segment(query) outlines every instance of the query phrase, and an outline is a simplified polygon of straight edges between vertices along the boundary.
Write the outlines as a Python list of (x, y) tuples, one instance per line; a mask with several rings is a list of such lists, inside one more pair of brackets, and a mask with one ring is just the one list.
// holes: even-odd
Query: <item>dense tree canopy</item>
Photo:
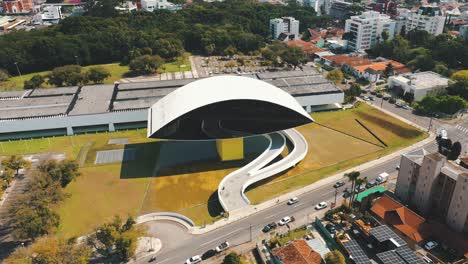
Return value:
[(380, 42), (372, 47), (368, 52), (374, 56), (382, 56), (387, 58), (391, 58), (402, 63), (406, 63), (414, 70), (422, 70), (420, 71), (433, 70), (445, 74), (449, 74), (448, 69), (468, 68), (468, 40), (461, 37), (456, 38), (447, 34), (443, 34), (434, 36), (425, 31), (415, 30), (409, 32), (404, 36), (398, 36), (390, 41)]
[(308, 27), (330, 25), (331, 19), (326, 16), (316, 16), (313, 8), (290, 4), (286, 6), (277, 6), (249, 1), (231, 0), (222, 2), (194, 4), (176, 12), (165, 10), (158, 10), (154, 12), (134, 12), (126, 14), (117, 14), (112, 7), (117, 4), (118, 0), (107, 0), (103, 1), (88, 1), (88, 15), (68, 17), (58, 25), (38, 30), (13, 32), (0, 36), (0, 68), (4, 68), (11, 74), (16, 74), (15, 61), (24, 73), (48, 70), (58, 66), (73, 64), (78, 60), (81, 65), (100, 64), (120, 61), (127, 63), (136, 57), (148, 53), (141, 53), (142, 49), (149, 49), (152, 55), (158, 55), (169, 61), (186, 50), (192, 52), (206, 54), (222, 54), (229, 46), (233, 46), (240, 52), (247, 53), (258, 50), (264, 46), (269, 37), (269, 19), (284, 16), (292, 16), (301, 21), (299, 30), (303, 31)]

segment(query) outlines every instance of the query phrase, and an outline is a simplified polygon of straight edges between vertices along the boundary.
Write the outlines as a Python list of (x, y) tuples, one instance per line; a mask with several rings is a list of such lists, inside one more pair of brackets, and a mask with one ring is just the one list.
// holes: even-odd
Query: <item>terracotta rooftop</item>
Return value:
[(398, 69), (403, 68), (406, 66), (404, 64), (391, 60), (390, 61), (376, 62), (372, 63), (368, 65), (362, 65), (353, 67), (357, 70), (357, 71), (362, 72), (366, 70), (370, 69), (376, 72), (381, 72), (385, 70), (388, 64), (392, 64), (394, 69)]
[(387, 195), (383, 195), (380, 199), (379, 198), (373, 206), (372, 205), (371, 211), (382, 219), (389, 224), (393, 225), (393, 226), (415, 242), (419, 242), (423, 240), (420, 230), (422, 225), (425, 221), (425, 219), (414, 212), (400, 203), (393, 199)]
[(307, 243), (305, 240), (295, 240), (290, 243), (282, 247), (276, 248), (273, 249), (273, 254), (279, 258), (284, 264), (320, 264), (322, 261), (321, 255), (313, 250)]
[(342, 55), (334, 55), (332, 56), (324, 56), (323, 58), (330, 61), (334, 64), (341, 66), (342, 65), (347, 65), (352, 67), (356, 66), (365, 65), (369, 65), (373, 63), (371, 60), (359, 57), (354, 57)]
[(324, 50), (315, 46), (314, 43), (301, 40), (292, 40), (287, 42), (287, 45), (293, 47), (300, 47), (303, 49), (304, 53), (311, 54), (324, 51)]

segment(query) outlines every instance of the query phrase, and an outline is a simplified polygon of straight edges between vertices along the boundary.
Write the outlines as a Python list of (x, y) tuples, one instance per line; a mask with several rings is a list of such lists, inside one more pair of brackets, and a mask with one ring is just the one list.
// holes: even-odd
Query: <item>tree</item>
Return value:
[(335, 250), (328, 252), (325, 256), (325, 263), (328, 264), (346, 264), (345, 258), (344, 257), (341, 253), (341, 252), (337, 250)]
[(238, 51), (237, 50), (234, 46), (230, 45), (231, 46), (226, 47), (223, 52), (223, 54), (229, 57), (230, 58), (231, 58), (236, 54), (237, 54)]
[(384, 71), (383, 75), (387, 78), (390, 76), (394, 75), (394, 67), (392, 63), (388, 63)]
[(90, 248), (84, 244), (78, 244), (74, 241), (68, 241), (51, 236), (40, 237), (33, 245), (26, 247), (19, 247), (6, 259), (6, 263), (29, 263), (38, 264), (42, 263), (59, 264), (86, 264), (91, 256), (92, 252)]
[(411, 104), (414, 100), (414, 94), (409, 92), (406, 92), (403, 96), (403, 100), (408, 103)]
[(94, 83), (101, 83), (106, 79), (111, 76), (110, 72), (106, 69), (102, 67), (98, 66), (96, 67), (91, 67), (87, 72), (87, 78), (88, 80), (93, 82)]
[(222, 263), (225, 264), (242, 264), (240, 255), (234, 252), (232, 252), (225, 256)]
[(52, 73), (48, 74), (48, 83), (55, 86), (59, 87), (64, 85), (69, 86), (74, 86), (80, 84), (86, 83), (86, 76), (81, 72), (82, 70), (81, 66), (77, 65), (68, 65), (66, 66), (58, 67), (53, 69)]
[(22, 169), (29, 169), (31, 165), (30, 161), (25, 159), (21, 156), (18, 156), (14, 155), (12, 156), (11, 156), (2, 160), (2, 166), (7, 169), (10, 169), (16, 171), (16, 174), (19, 174), (19, 170)]
[(386, 42), (389, 38), (389, 35), (388, 30), (383, 30), (381, 34), (381, 36), (382, 40)]
[(62, 188), (66, 187), (70, 182), (74, 180), (82, 174), (79, 171), (79, 167), (78, 163), (74, 160), (65, 160), (58, 162), (54, 160), (48, 160), (42, 162), (38, 167), (39, 171), (45, 174), (49, 177), (54, 181), (59, 182)]
[(359, 177), (360, 176), (360, 172), (356, 171), (351, 171), (353, 172), (346, 173), (344, 176), (350, 181), (352, 185), (351, 186), (351, 197), (350, 202), (351, 200), (350, 206), (354, 200), (355, 190), (356, 181)]
[(60, 219), (58, 214), (57, 214), (50, 209), (45, 201), (41, 200), (34, 200), (26, 198), (26, 201), (20, 201), (15, 208), (12, 221), (13, 223), (13, 234), (20, 239), (29, 239), (34, 240), (38, 237), (49, 234), (53, 230), (58, 227)]
[(139, 227), (135, 227), (135, 222), (132, 217), (128, 217), (124, 224), (122, 220), (119, 216), (115, 216), (112, 222), (106, 223), (96, 229), (94, 233), (88, 237), (87, 244), (95, 249), (97, 253), (105, 257), (117, 256), (121, 260), (127, 260), (132, 257), (135, 253), (138, 238), (144, 233), (144, 230)]
[[(360, 189), (361, 186), (367, 183), (367, 179), (365, 178), (358, 178), (355, 180), (355, 184), (356, 188)], [(357, 195), (353, 195), (353, 199), (351, 204), (352, 206), (354, 202), (357, 198)], [(356, 191), (354, 190), (353, 190), (354, 192)]]
[(5, 188), (8, 187), (13, 180), (14, 178), (14, 171), (11, 169), (7, 168), (4, 170), (0, 170), (0, 182), (4, 182), (5, 184)]
[(461, 97), (465, 100), (468, 101), (468, 70), (462, 70), (454, 73), (451, 77), (451, 82), (448, 87), (447, 91), (449, 95), (457, 95)]
[(335, 69), (330, 71), (329, 71), (326, 76), (326, 78), (335, 84), (336, 84), (340, 83), (343, 79), (344, 77), (343, 72), (339, 69)]
[(165, 61), (160, 56), (156, 55), (144, 55), (136, 58), (131, 61), (129, 65), (130, 69), (133, 73), (138, 74), (146, 75), (151, 74), (155, 72), (160, 68), (161, 68)]
[(24, 89), (33, 89), (40, 88), (43, 83), (45, 82), (45, 78), (43, 76), (39, 75), (34, 75), (30, 80), (24, 81)]
[(8, 72), (2, 69), (0, 69), (0, 82), (6, 81), (9, 77), (9, 76)]
[(462, 147), (461, 143), (457, 141), (458, 142), (453, 143), (451, 147), (450, 151), (447, 156), (448, 159), (451, 160), (456, 160), (459, 156), (461, 152), (462, 148)]
[(307, 62), (307, 60), (308, 60), (303, 51), (302, 48), (298, 47), (287, 47), (285, 51), (281, 54), (280, 58), (286, 63), (293, 66), (294, 69), (298, 66), (303, 64)]

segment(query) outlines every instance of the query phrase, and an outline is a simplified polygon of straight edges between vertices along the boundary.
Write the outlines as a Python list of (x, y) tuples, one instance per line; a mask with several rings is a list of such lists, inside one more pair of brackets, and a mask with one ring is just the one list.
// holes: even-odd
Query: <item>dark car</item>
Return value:
[(391, 98), (387, 96), (386, 96), (382, 98), (384, 99), (383, 100), (387, 101)]
[(262, 230), (264, 233), (270, 232), (268, 231), (274, 230), (277, 226), (277, 224), (273, 222), (271, 223), (266, 225)]
[(351, 196), (351, 192), (348, 191), (348, 190), (344, 190), (346, 191), (344, 192), (342, 197), (345, 198), (345, 199), (350, 197)]
[(345, 185), (345, 182), (336, 182), (333, 186), (334, 188), (338, 188)]
[(367, 183), (365, 187), (368, 189), (374, 187), (377, 183), (375, 181), (371, 181)]
[(210, 249), (204, 253), (203, 254), (201, 257), (202, 257), (202, 260), (205, 260), (210, 258), (216, 255), (216, 251), (214, 249)]
[(335, 234), (336, 233), (336, 229), (334, 224), (330, 223), (326, 225), (326, 229), (332, 234)]

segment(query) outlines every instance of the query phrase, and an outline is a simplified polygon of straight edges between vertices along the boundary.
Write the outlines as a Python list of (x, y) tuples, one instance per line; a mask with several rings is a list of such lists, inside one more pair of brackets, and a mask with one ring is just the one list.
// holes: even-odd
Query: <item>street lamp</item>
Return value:
[(14, 62), (15, 65), (19, 75), (22, 82), (24, 82), (23, 78), (21, 73), (17, 62)]

